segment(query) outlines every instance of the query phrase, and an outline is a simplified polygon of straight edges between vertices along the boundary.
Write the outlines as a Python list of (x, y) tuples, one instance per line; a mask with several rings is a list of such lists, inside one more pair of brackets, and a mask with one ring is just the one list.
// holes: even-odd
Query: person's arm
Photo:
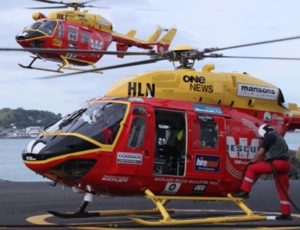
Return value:
[(268, 133), (264, 138), (256, 154), (253, 159), (251, 159), (249, 163), (254, 163), (265, 160), (264, 159), (264, 156), (265, 154), (269, 149), (276, 141), (276, 135), (273, 133)]
[(253, 159), (251, 159), (249, 163), (255, 163), (261, 161), (263, 161), (265, 152), (266, 152), (264, 147), (259, 147), (259, 148), (256, 154)]

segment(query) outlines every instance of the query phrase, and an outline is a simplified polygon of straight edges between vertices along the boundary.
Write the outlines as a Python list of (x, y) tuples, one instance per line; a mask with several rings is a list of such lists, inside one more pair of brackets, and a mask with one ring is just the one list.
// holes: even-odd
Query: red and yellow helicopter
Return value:
[[(126, 52), (128, 48), (133, 46), (147, 50), (151, 50), (156, 47), (159, 52), (167, 51), (176, 33), (176, 29), (172, 28), (169, 30), (160, 38), (161, 32), (164, 30), (159, 27), (145, 40), (135, 38), (136, 30), (131, 30), (126, 34), (121, 34), (113, 31), (113, 26), (111, 22), (99, 15), (90, 13), (86, 10), (80, 10), (80, 8), (89, 7), (101, 8), (87, 4), (95, 1), (90, 1), (80, 2), (76, 1), (68, 2), (49, 0), (33, 0), (39, 2), (51, 4), (56, 4), (56, 6), (42, 7), (32, 7), (29, 9), (49, 9), (74, 8), (71, 10), (63, 10), (52, 12), (47, 16), (39, 12), (32, 15), (34, 22), (31, 26), (25, 27), (23, 31), (16, 36), (16, 40), (24, 49), (24, 51), (28, 51), (34, 54), (33, 59), (28, 65), (18, 64), (24, 68), (61, 72), (62, 69), (76, 69), (71, 65), (82, 66), (91, 66), (95, 69), (95, 63), (99, 61), (104, 54), (96, 51), (106, 51), (113, 41), (116, 43), (116, 50)], [(41, 59), (55, 61), (60, 63), (57, 69), (50, 69), (38, 67), (34, 67), (33, 64), (37, 59)], [(48, 49), (48, 52), (34, 52), (33, 48)], [(71, 49), (76, 50), (84, 50), (87, 52), (75, 53), (66, 52)], [(119, 54), (118, 57), (122, 58), (125, 55)], [(55, 49), (55, 52), (50, 52), (49, 49)]]
[[(284, 103), (284, 97), (280, 89), (276, 86), (245, 73), (231, 73), (215, 72), (212, 64), (204, 65), (202, 70), (194, 70), (194, 61), (206, 58), (249, 58), (299, 60), (295, 58), (255, 57), (225, 56), (215, 52), (231, 49), (295, 39), (300, 37), (287, 38), (227, 47), (206, 49), (202, 51), (195, 50), (188, 46), (179, 46), (170, 52), (143, 53), (152, 57), (147, 60), (77, 72), (75, 74), (146, 64), (167, 60), (180, 63), (174, 70), (156, 71), (139, 74), (123, 81), (109, 90), (103, 98), (96, 98), (89, 101), (80, 109), (66, 116), (56, 123), (45, 128), (38, 138), (30, 142), (23, 154), (23, 159), (26, 166), (35, 172), (57, 183), (64, 184), (86, 195), (78, 212), (70, 213), (51, 212), (54, 216), (65, 217), (85, 217), (107, 215), (106, 211), (91, 212), (85, 210), (94, 195), (140, 195), (150, 199), (156, 208), (152, 210), (134, 210), (109, 212), (113, 215), (151, 213), (159, 212), (163, 217), (155, 222), (139, 218), (132, 218), (138, 223), (155, 226), (238, 221), (265, 220), (266, 216), (259, 215), (252, 212), (241, 198), (235, 198), (230, 195), (238, 190), (247, 164), (255, 155), (260, 142), (257, 132), (259, 126), (263, 123), (271, 124), (283, 135), (288, 131), (300, 128), (300, 110), (296, 104), (289, 104), (287, 108)], [(171, 200), (196, 200), (231, 201), (238, 205), (245, 213), (244, 215), (213, 218), (173, 219), (165, 205)]]

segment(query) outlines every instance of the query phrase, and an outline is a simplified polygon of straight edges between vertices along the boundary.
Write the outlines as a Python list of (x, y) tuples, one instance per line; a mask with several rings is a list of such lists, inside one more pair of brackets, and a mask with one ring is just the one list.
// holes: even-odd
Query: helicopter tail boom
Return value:
[[(129, 46), (128, 44), (117, 42), (116, 45), (116, 50), (119, 51), (126, 52), (128, 50)], [(137, 31), (132, 29), (131, 31), (130, 29), (129, 33), (128, 31), (126, 35), (128, 38), (134, 38), (136, 34)], [(118, 59), (119, 58), (123, 58), (125, 56), (122, 54), (117, 54)]]

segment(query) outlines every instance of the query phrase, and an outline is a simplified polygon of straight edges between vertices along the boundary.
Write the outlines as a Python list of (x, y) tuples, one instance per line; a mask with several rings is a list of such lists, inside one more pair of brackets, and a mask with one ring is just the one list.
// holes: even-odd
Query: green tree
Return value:
[(2, 108), (4, 109), (0, 109), (0, 127), (5, 128), (9, 128), (13, 126), (15, 126), (20, 129), (25, 128), (29, 126), (39, 126), (44, 127), (61, 119), (61, 114), (56, 114), (48, 111), (32, 110), (26, 110), (22, 108), (12, 109), (6, 108)]

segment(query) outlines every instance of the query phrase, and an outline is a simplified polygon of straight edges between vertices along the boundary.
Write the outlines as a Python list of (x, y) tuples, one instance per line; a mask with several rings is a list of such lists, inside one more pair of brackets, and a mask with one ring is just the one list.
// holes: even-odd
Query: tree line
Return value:
[(62, 116), (59, 112), (59, 114), (52, 113), (54, 112), (35, 110), (26, 110), (22, 108), (13, 109), (7, 108), (2, 108), (4, 109), (0, 109), (0, 127), (3, 128), (11, 128), (13, 127), (21, 129), (24, 128), (31, 126), (37, 126), (44, 127), (55, 122), (59, 120)]

